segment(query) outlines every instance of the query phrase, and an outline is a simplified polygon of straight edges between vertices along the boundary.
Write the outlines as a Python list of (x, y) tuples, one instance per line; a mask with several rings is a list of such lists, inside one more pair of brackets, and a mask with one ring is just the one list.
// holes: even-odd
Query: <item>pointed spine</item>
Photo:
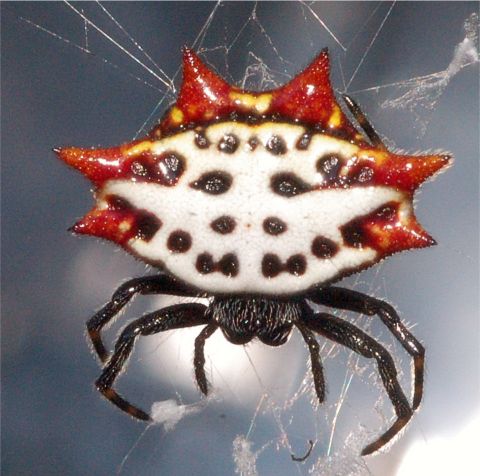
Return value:
[(125, 247), (131, 239), (139, 239), (144, 241), (148, 241), (152, 238), (162, 225), (161, 221), (153, 214), (147, 211), (133, 207), (128, 201), (116, 196), (108, 196), (104, 199), (100, 200), (96, 207), (95, 207), (71, 227), (70, 231), (77, 234), (89, 235), (115, 242), (120, 245)]
[(355, 138), (358, 134), (337, 103), (330, 81), (330, 66), (328, 50), (324, 48), (311, 64), (288, 83), (272, 92), (273, 96), (270, 112), (285, 117), (311, 124), (320, 126), (324, 129), (337, 131), (349, 138)]
[(184, 47), (183, 52), (183, 80), (176, 103), (167, 113), (160, 125), (160, 133), (190, 123), (205, 122), (220, 116), (229, 114), (233, 109), (233, 105), (229, 95), (233, 88), (219, 76), (205, 65), (191, 49)]
[(362, 150), (356, 162), (352, 164), (350, 173), (352, 174), (364, 167), (370, 167), (373, 172), (373, 178), (369, 184), (389, 186), (408, 192), (413, 192), (425, 181), (443, 168), (447, 167), (451, 163), (452, 158), (449, 154), (433, 155), (421, 155), (417, 156), (392, 154), (388, 152), (375, 150)]
[(336, 101), (329, 78), (330, 70), (328, 53), (326, 49), (305, 69), (284, 86), (270, 91), (258, 92), (242, 90), (230, 85), (205, 65), (192, 50), (185, 47), (183, 61), (183, 79), (177, 101), (166, 114), (158, 126), (153, 129), (150, 135), (153, 138), (159, 138), (183, 126), (190, 124), (198, 125), (219, 119), (227, 119), (231, 114), (247, 115), (265, 118), (275, 116), (290, 121), (304, 123), (310, 126), (331, 131), (350, 140), (357, 140), (360, 136), (353, 126), (352, 126)]
[(343, 239), (346, 246), (362, 249), (366, 247), (375, 249), (382, 258), (398, 252), (410, 249), (428, 247), (436, 244), (435, 240), (420, 226), (413, 214), (409, 203), (390, 202), (380, 207), (367, 215), (353, 219), (341, 228)]

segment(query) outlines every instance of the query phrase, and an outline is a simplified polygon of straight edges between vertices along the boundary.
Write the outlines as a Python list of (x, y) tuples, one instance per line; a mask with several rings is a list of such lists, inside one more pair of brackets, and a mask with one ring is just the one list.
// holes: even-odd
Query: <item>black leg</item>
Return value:
[(394, 361), (386, 349), (365, 333), (353, 325), (341, 319), (322, 313), (315, 314), (311, 313), (301, 317), (307, 327), (323, 336), (347, 347), (367, 358), (372, 358), (376, 359), (379, 372), (384, 386), (396, 412), (397, 418), (392, 426), (376, 440), (363, 449), (362, 456), (368, 455), (378, 450), (392, 439), (409, 421), (413, 413), (398, 381)]
[(301, 322), (296, 322), (295, 324), (301, 333), (309, 349), (311, 362), (311, 367), (315, 388), (319, 403), (323, 403), (325, 396), (325, 384), (322, 364), (319, 351), (319, 345), (312, 331), (305, 325)]
[(112, 299), (99, 310), (87, 323), (87, 328), (88, 334), (92, 342), (94, 349), (103, 363), (108, 359), (108, 353), (101, 339), (101, 329), (108, 324), (136, 294), (167, 294), (183, 296), (193, 296), (197, 295), (194, 291), (170, 277), (166, 275), (158, 275), (156, 276), (149, 276), (133, 279), (128, 281), (119, 287), (112, 297)]
[(329, 287), (320, 290), (308, 296), (313, 302), (334, 308), (347, 310), (365, 314), (369, 316), (378, 315), (382, 321), (392, 333), (405, 350), (413, 357), (414, 365), (414, 377), (413, 381), (414, 389), (412, 406), (413, 410), (417, 409), (421, 401), (423, 393), (425, 349), (420, 343), (408, 330), (401, 321), (397, 313), (393, 307), (387, 303), (358, 292), (338, 287)]
[(308, 440), (309, 446), (309, 447), (307, 451), (304, 456), (300, 457), (298, 457), (291, 453), (291, 457), (292, 461), (299, 462), (304, 462), (310, 455), (313, 449), (314, 444), (313, 440)]
[(218, 326), (214, 321), (205, 327), (197, 337), (194, 345), (195, 349), (194, 354), (194, 367), (196, 380), (199, 388), (204, 395), (207, 395), (208, 391), (208, 381), (206, 377), (205, 370), (205, 361), (204, 350), (205, 342), (216, 330)]
[(206, 305), (191, 303), (174, 305), (146, 315), (134, 321), (123, 330), (116, 343), (114, 352), (96, 382), (97, 389), (109, 400), (123, 411), (138, 419), (145, 420), (150, 420), (149, 415), (142, 410), (132, 405), (120, 396), (112, 387), (115, 380), (123, 368), (133, 348), (135, 340), (140, 335), (145, 336), (164, 331), (204, 324), (208, 324), (208, 320), (205, 316)]
[(360, 125), (371, 142), (373, 146), (383, 150), (388, 150), (362, 111), (357, 103), (348, 95), (344, 94), (343, 98), (348, 108), (357, 121), (359, 125)]

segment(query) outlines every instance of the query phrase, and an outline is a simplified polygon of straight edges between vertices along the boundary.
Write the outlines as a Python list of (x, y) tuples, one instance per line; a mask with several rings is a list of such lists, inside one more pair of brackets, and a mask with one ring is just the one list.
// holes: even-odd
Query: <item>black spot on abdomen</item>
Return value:
[(295, 276), (300, 276), (305, 273), (307, 266), (307, 260), (303, 254), (296, 254), (289, 257), (285, 263), (282, 262), (278, 255), (271, 253), (266, 253), (263, 258), (261, 265), (262, 273), (265, 278), (274, 278), (283, 272), (287, 272)]
[(237, 256), (233, 253), (224, 254), (218, 262), (215, 261), (210, 253), (206, 252), (198, 255), (196, 262), (196, 269), (201, 274), (209, 274), (215, 272), (219, 272), (228, 277), (234, 277), (238, 275), (239, 271), (239, 262)]
[(215, 269), (215, 264), (212, 255), (208, 253), (203, 253), (199, 255), (198, 256), (196, 262), (196, 268), (199, 273), (203, 274), (207, 274), (212, 273)]
[(263, 228), (266, 233), (275, 236), (284, 233), (287, 229), (287, 224), (279, 218), (275, 217), (267, 217), (263, 222)]
[(338, 245), (332, 240), (328, 238), (318, 235), (320, 236), (315, 237), (312, 242), (311, 249), (312, 253), (318, 258), (323, 259), (328, 259), (333, 257), (338, 251)]
[(185, 170), (185, 160), (178, 152), (168, 151), (157, 156), (147, 152), (140, 155), (133, 160), (130, 166), (131, 173), (138, 180), (150, 182), (155, 182), (167, 186), (175, 186)]
[(290, 172), (285, 172), (276, 174), (271, 177), (271, 187), (274, 193), (286, 197), (291, 197), (311, 191), (312, 187), (295, 174)]
[(229, 154), (233, 154), (237, 149), (239, 145), (239, 139), (233, 134), (227, 134), (223, 136), (218, 145), (218, 150), (225, 153)]
[(220, 234), (228, 234), (233, 232), (236, 226), (235, 220), (231, 216), (225, 215), (216, 219), (211, 222), (210, 227), (216, 232)]
[(305, 256), (301, 254), (297, 254), (288, 258), (285, 268), (290, 274), (297, 276), (303, 275), (305, 273), (307, 265)]
[(332, 154), (328, 154), (318, 159), (316, 165), (316, 169), (322, 176), (326, 184), (335, 184), (338, 178), (340, 170), (343, 164), (341, 159), (338, 155)]
[(210, 142), (206, 136), (205, 131), (204, 129), (200, 129), (195, 132), (195, 134), (194, 141), (196, 146), (200, 149), (206, 149), (210, 146)]
[(192, 242), (191, 236), (188, 232), (181, 230), (176, 230), (170, 234), (167, 241), (167, 246), (170, 251), (174, 253), (185, 253), (190, 249)]
[(216, 266), (219, 271), (226, 276), (231, 277), (237, 276), (239, 271), (239, 264), (237, 256), (233, 253), (230, 253), (223, 256), (219, 261)]
[(364, 185), (369, 183), (373, 180), (374, 174), (374, 172), (372, 168), (365, 166), (360, 169), (355, 175), (353, 179), (352, 179), (354, 183), (362, 184)]
[(156, 216), (151, 213), (147, 211), (139, 210), (137, 215), (136, 222), (137, 229), (136, 238), (140, 239), (147, 242), (151, 240), (156, 233), (160, 228), (162, 223)]
[(346, 246), (357, 248), (362, 248), (366, 241), (366, 237), (362, 225), (362, 221), (357, 220), (353, 220), (340, 228), (343, 239)]
[(206, 193), (213, 195), (217, 195), (222, 194), (228, 191), (231, 186), (233, 179), (231, 175), (226, 172), (220, 171), (210, 171), (212, 172), (207, 172), (201, 175), (199, 179), (189, 184), (191, 187), (197, 190), (200, 190)]
[(286, 153), (287, 151), (287, 147), (285, 142), (283, 138), (279, 136), (275, 135), (271, 137), (267, 141), (266, 145), (266, 149), (270, 152), (275, 155), (282, 155)]
[(312, 134), (307, 132), (306, 132), (299, 138), (296, 144), (296, 148), (299, 150), (307, 150), (310, 144), (312, 138)]
[(264, 256), (262, 260), (262, 271), (263, 275), (267, 278), (271, 278), (275, 277), (283, 271), (283, 265), (278, 255), (269, 253)]

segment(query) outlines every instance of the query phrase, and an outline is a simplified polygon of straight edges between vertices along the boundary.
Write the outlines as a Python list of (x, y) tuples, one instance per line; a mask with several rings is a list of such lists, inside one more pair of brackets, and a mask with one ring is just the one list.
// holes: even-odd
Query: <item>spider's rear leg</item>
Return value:
[(414, 376), (413, 383), (414, 389), (412, 406), (413, 410), (417, 409), (422, 399), (423, 391), (425, 350), (421, 343), (412, 335), (401, 321), (397, 313), (393, 307), (387, 303), (359, 292), (334, 286), (322, 289), (308, 297), (316, 303), (336, 308), (365, 314), (369, 316), (378, 315), (381, 320), (392, 333), (408, 354), (412, 356), (414, 364)]
[(212, 322), (205, 327), (197, 337), (195, 340), (194, 365), (195, 375), (198, 386), (202, 393), (206, 396), (208, 392), (208, 381), (205, 372), (205, 360), (204, 351), (205, 341), (215, 332), (218, 327), (218, 323)]
[(118, 394), (112, 387), (115, 380), (123, 368), (133, 348), (135, 340), (140, 335), (145, 336), (169, 330), (205, 324), (209, 322), (205, 314), (206, 306), (194, 303), (174, 305), (146, 315), (134, 321), (123, 330), (116, 343), (114, 352), (95, 383), (98, 390), (109, 400), (123, 411), (138, 419), (145, 420), (150, 420), (150, 416), (142, 410), (132, 405)]
[(144, 295), (153, 294), (167, 294), (183, 296), (192, 296), (196, 295), (185, 286), (167, 275), (158, 275), (156, 276), (149, 276), (132, 279), (121, 285), (114, 293), (110, 301), (103, 306), (94, 316), (87, 321), (87, 331), (93, 345), (94, 349), (103, 363), (107, 361), (108, 357), (108, 353), (103, 343), (101, 336), (101, 331), (103, 327), (112, 322), (112, 320), (135, 295), (139, 293)]
[(300, 322), (295, 323), (301, 334), (309, 349), (311, 364), (311, 369), (315, 388), (319, 403), (323, 403), (325, 396), (325, 384), (322, 364), (320, 356), (320, 350), (319, 345), (312, 331), (306, 326)]
[(351, 349), (364, 357), (376, 359), (379, 372), (384, 386), (396, 412), (397, 419), (391, 427), (375, 441), (365, 447), (362, 452), (362, 456), (368, 455), (378, 450), (391, 440), (408, 422), (413, 415), (413, 411), (410, 407), (407, 399), (397, 379), (397, 373), (393, 359), (385, 348), (365, 333), (350, 323), (330, 315), (322, 313), (315, 314), (311, 313), (301, 317), (303, 322), (312, 330), (330, 339)]

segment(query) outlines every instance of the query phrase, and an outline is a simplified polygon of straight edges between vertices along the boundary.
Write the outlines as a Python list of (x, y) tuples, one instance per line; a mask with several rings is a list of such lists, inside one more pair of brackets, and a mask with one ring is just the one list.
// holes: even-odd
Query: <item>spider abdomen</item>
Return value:
[[(328, 54), (324, 50), (309, 67), (284, 86), (262, 93), (241, 90), (225, 82), (202, 64), (192, 51), (184, 50), (184, 81), (177, 100), (150, 134), (143, 139), (108, 149), (65, 148), (57, 151), (62, 159), (85, 174), (96, 185), (96, 207), (72, 228), (76, 233), (89, 234), (114, 241), (139, 258), (166, 271), (183, 282), (204, 292), (228, 294), (296, 295), (318, 285), (324, 285), (365, 268), (398, 251), (432, 245), (434, 241), (416, 221), (413, 211), (413, 193), (420, 184), (448, 163), (448, 155), (400, 155), (389, 151), (370, 127), (366, 127), (367, 138), (356, 131), (338, 104), (330, 84)], [(346, 97), (346, 104), (364, 127), (366, 123), (353, 99)]]
[(184, 282), (204, 291), (235, 294), (291, 295), (334, 280), (373, 264), (392, 253), (411, 247), (427, 246), (433, 242), (416, 222), (413, 213), (410, 186), (404, 179), (414, 169), (417, 181), (436, 168), (424, 160), (392, 156), (363, 144), (357, 144), (321, 131), (314, 131), (303, 125), (268, 121), (255, 124), (226, 120), (202, 127), (200, 144), (198, 130), (181, 131), (157, 141), (146, 140), (122, 147), (121, 151), (63, 152), (66, 159), (83, 170), (98, 185), (97, 206), (73, 228), (76, 232), (96, 235), (116, 242), (146, 262), (164, 269)]

